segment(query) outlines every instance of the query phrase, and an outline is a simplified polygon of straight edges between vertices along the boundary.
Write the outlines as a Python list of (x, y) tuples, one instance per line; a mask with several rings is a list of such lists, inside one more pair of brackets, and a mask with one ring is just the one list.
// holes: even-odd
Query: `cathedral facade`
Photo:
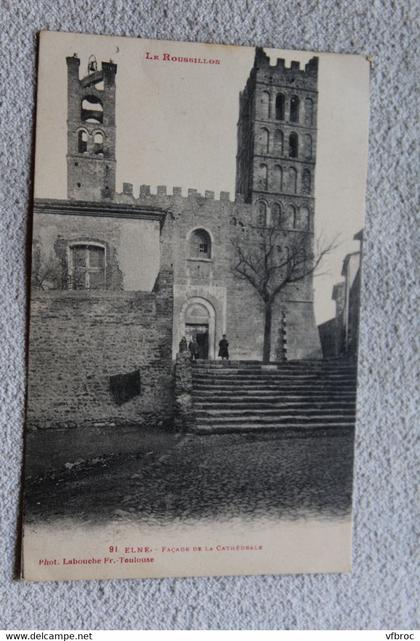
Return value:
[[(264, 333), (263, 301), (254, 287), (234, 273), (237, 242), (252, 243), (253, 230), (276, 225), (281, 231), (281, 240), (275, 251), (286, 252), (296, 236), (305, 237), (308, 248), (313, 247), (314, 221), (314, 176), (316, 157), (318, 60), (315, 56), (302, 69), (297, 61), (288, 66), (279, 58), (274, 66), (262, 49), (257, 49), (252, 69), (240, 98), (237, 130), (236, 193), (232, 199), (228, 192), (202, 194), (193, 189), (141, 186), (137, 197), (131, 184), (124, 183), (121, 194), (116, 191), (116, 138), (117, 64), (103, 61), (100, 69), (92, 56), (85, 76), (80, 74), (80, 61), (76, 54), (67, 58), (68, 89), (67, 200), (36, 199), (34, 205), (32, 272), (33, 332), (42, 339), (39, 327), (48, 327), (45, 318), (62, 320), (47, 331), (59, 340), (83, 322), (78, 306), (96, 305), (96, 322), (91, 341), (80, 338), (78, 370), (83, 370), (86, 359), (95, 366), (105, 327), (114, 327), (116, 342), (123, 327), (133, 326), (132, 333), (124, 334), (115, 356), (115, 366), (108, 361), (103, 375), (110, 376), (140, 362), (157, 364), (151, 382), (167, 385), (170, 375), (170, 364), (160, 373), (158, 361), (168, 363), (175, 358), (181, 338), (197, 338), (202, 359), (216, 359), (221, 335), (227, 334), (232, 360), (262, 360)], [(284, 288), (273, 305), (270, 360), (321, 358), (320, 342), (314, 316), (312, 274)], [(92, 383), (85, 385), (87, 396), (96, 394)], [(66, 312), (73, 309), (70, 325), (66, 325)], [(33, 337), (30, 350), (38, 351)], [(37, 315), (37, 305), (41, 305), (42, 314)], [(148, 408), (154, 404), (152, 391)], [(137, 297), (139, 304), (129, 303)], [(141, 325), (141, 337), (136, 333)]]

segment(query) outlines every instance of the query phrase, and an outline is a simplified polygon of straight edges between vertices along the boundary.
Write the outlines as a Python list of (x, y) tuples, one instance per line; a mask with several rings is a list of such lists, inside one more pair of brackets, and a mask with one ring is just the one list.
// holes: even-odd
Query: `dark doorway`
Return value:
[(195, 337), (197, 342), (199, 346), (199, 358), (206, 360), (208, 359), (209, 343), (209, 339), (208, 324), (196, 324), (188, 323), (185, 327), (185, 333), (188, 343)]

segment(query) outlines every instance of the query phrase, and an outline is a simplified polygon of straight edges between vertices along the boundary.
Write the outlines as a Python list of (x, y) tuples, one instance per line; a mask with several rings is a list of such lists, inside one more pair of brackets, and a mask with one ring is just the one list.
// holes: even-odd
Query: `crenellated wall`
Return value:
[[(263, 307), (262, 302), (255, 290), (246, 282), (237, 278), (233, 272), (235, 253), (232, 241), (236, 238), (242, 238), (244, 244), (248, 243), (254, 234), (258, 215), (255, 205), (244, 203), (240, 196), (234, 201), (230, 200), (228, 192), (221, 192), (218, 200), (212, 191), (206, 191), (203, 195), (191, 187), (183, 194), (180, 186), (167, 189), (164, 185), (153, 189), (148, 185), (141, 185), (135, 197), (133, 185), (124, 182), (122, 193), (115, 194), (114, 201), (142, 208), (157, 208), (166, 213), (166, 219), (162, 228), (160, 256), (161, 264), (172, 268), (174, 272), (174, 306), (172, 354), (175, 359), (181, 337), (185, 334), (186, 313), (189, 305), (197, 303), (205, 307), (210, 336), (209, 359), (218, 358), (218, 343), (224, 332), (228, 335), (231, 357), (235, 359), (261, 359), (263, 346)], [(318, 335), (314, 321), (312, 279), (308, 277), (302, 281), (287, 287), (279, 296), (274, 307), (272, 334), (272, 359), (278, 359), (282, 353), (279, 341), (282, 313), (286, 313), (289, 326), (288, 343), (288, 358), (315, 358), (320, 355)], [(198, 229), (205, 230), (209, 235), (211, 242), (211, 258), (191, 257), (191, 234)], [(282, 220), (286, 227), (283, 234), (284, 246), (288, 245), (299, 230), (288, 229), (287, 220)], [(312, 239), (312, 232), (308, 232), (308, 239)]]
[(169, 187), (162, 185), (158, 185), (155, 189), (155, 193), (152, 193), (152, 187), (149, 185), (141, 184), (138, 189), (137, 196), (134, 195), (134, 187), (132, 183), (123, 182), (123, 191), (119, 193), (115, 193), (113, 198), (116, 203), (143, 204), (145, 198), (152, 198), (149, 202), (154, 203), (159, 206), (162, 202), (160, 199), (164, 197), (180, 197), (184, 198), (193, 197), (199, 197), (211, 200), (230, 201), (230, 193), (225, 191), (219, 191), (219, 198), (215, 197), (215, 191), (207, 190), (202, 195), (196, 188), (188, 188), (183, 194), (183, 188), (178, 186)]
[[(215, 198), (214, 192), (207, 190), (203, 196), (196, 189), (189, 189), (184, 196), (180, 187), (168, 190), (163, 186), (159, 186), (154, 194), (148, 185), (141, 185), (138, 198), (134, 198), (132, 185), (124, 184), (123, 193), (115, 195), (115, 201), (135, 204), (139, 207), (157, 207), (166, 212), (165, 224), (162, 226), (160, 256), (161, 264), (173, 268), (174, 280), (173, 358), (175, 358), (180, 340), (185, 333), (185, 315), (189, 304), (194, 302), (205, 307), (210, 327), (209, 358), (217, 358), (217, 345), (223, 333), (230, 330), (227, 326), (227, 310), (230, 300), (235, 296), (231, 279), (231, 246), (230, 242), (231, 224), (234, 218), (245, 214), (243, 205), (231, 201), (227, 192), (221, 192), (219, 200)], [(190, 251), (191, 235), (196, 230), (204, 230), (209, 236), (211, 247), (210, 257), (202, 257), (192, 256)], [(251, 208), (245, 205), (245, 209), (251, 214)]]

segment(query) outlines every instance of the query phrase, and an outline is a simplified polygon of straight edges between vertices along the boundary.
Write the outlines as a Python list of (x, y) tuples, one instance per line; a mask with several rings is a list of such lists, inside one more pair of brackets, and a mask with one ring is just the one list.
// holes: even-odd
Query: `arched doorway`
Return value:
[(188, 343), (195, 337), (199, 346), (199, 358), (204, 359), (214, 359), (215, 314), (212, 306), (207, 300), (196, 297), (189, 300), (184, 306), (182, 314), (183, 319), (184, 331)]

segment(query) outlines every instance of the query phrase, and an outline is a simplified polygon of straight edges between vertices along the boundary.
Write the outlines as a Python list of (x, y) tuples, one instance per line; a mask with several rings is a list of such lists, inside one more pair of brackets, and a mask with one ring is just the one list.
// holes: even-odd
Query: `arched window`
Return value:
[(302, 192), (306, 194), (310, 194), (311, 192), (311, 173), (309, 169), (304, 169), (302, 176)]
[(80, 243), (70, 245), (69, 270), (69, 289), (103, 289), (106, 287), (105, 274), (105, 247), (96, 244)]
[(306, 231), (310, 229), (310, 216), (309, 209), (305, 207), (301, 207), (299, 213), (299, 218), (298, 225), (299, 229), (304, 230)]
[(304, 137), (304, 150), (305, 158), (307, 159), (311, 159), (312, 157), (312, 137), (308, 134), (307, 133)]
[(314, 125), (313, 124), (313, 102), (311, 98), (306, 98), (305, 101), (305, 125), (310, 126)]
[(261, 118), (266, 119), (268, 119), (270, 115), (269, 113), (270, 107), (270, 96), (269, 92), (265, 91), (263, 91), (261, 95)]
[(259, 187), (263, 190), (267, 190), (268, 186), (268, 168), (266, 164), (260, 164), (259, 169)]
[(284, 120), (285, 112), (285, 98), (283, 94), (279, 93), (276, 97), (275, 108), (276, 119), (279, 120)]
[(88, 133), (84, 130), (79, 130), (78, 135), (78, 151), (79, 153), (83, 153), (87, 151)]
[(289, 205), (287, 209), (287, 227), (290, 229), (295, 229), (297, 226), (297, 214), (296, 209), (294, 205)]
[(272, 218), (272, 225), (275, 227), (281, 227), (282, 223), (281, 214), (281, 208), (280, 204), (276, 203), (275, 202), (272, 206), (271, 210)]
[(103, 132), (96, 132), (94, 135), (94, 153), (97, 154), (101, 154), (103, 153), (103, 149), (104, 137), (102, 133)]
[(282, 191), (283, 175), (282, 169), (280, 165), (275, 165), (274, 170), (274, 179), (273, 190), (276, 191), (280, 192)]
[(297, 158), (298, 156), (298, 135), (294, 132), (292, 132), (289, 137), (289, 157), (293, 158)]
[(103, 122), (103, 106), (101, 100), (95, 96), (87, 96), (82, 100), (81, 107), (81, 118), (83, 121), (101, 123)]
[(270, 135), (269, 130), (265, 128), (261, 128), (260, 131), (260, 148), (263, 153), (269, 153), (270, 147)]
[(291, 167), (288, 172), (288, 188), (289, 192), (294, 193), (296, 193), (297, 185), (297, 172), (295, 168)]
[(299, 122), (299, 110), (300, 104), (299, 97), (295, 95), (291, 97), (290, 102), (290, 121), (293, 122)]
[(267, 225), (267, 204), (263, 201), (259, 201), (257, 204), (257, 222), (258, 226), (261, 226), (266, 227)]
[(206, 230), (202, 229), (196, 229), (191, 233), (190, 240), (190, 258), (199, 258), (210, 259), (212, 255), (212, 251), (211, 240), (210, 236)]
[(277, 129), (274, 133), (274, 150), (277, 155), (282, 155), (283, 153), (283, 135), (282, 131)]

